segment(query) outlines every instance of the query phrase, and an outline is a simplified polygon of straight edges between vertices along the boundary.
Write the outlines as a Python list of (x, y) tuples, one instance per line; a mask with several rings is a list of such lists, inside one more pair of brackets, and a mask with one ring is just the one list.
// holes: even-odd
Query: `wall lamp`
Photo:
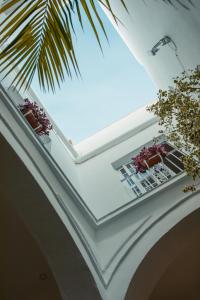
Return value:
[(165, 36), (157, 42), (150, 51), (150, 52), (154, 57), (158, 51), (159, 51), (161, 46), (164, 46), (172, 42), (173, 42), (171, 38), (169, 36)]

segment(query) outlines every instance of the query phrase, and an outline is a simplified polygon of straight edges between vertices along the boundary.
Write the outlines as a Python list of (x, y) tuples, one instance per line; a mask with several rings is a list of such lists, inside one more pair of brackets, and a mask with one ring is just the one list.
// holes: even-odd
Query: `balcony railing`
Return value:
[(124, 165), (119, 169), (120, 173), (121, 181), (129, 190), (131, 190), (135, 198), (140, 197), (145, 194), (151, 191), (159, 186), (173, 178), (184, 171), (184, 167), (181, 158), (183, 155), (181, 152), (175, 149), (167, 142), (163, 142), (168, 153), (166, 157), (162, 158), (162, 161), (147, 169), (145, 172), (141, 173), (139, 172), (137, 173), (133, 163), (131, 161)]

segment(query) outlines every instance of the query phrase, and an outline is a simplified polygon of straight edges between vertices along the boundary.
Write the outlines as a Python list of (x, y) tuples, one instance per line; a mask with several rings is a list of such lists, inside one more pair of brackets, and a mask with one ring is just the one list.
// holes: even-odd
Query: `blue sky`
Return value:
[(72, 80), (66, 77), (66, 81), (61, 85), (61, 89), (57, 89), (55, 94), (42, 92), (39, 87), (37, 79), (35, 77), (32, 86), (38, 96), (66, 137), (77, 143), (142, 106), (155, 99), (156, 90), (154, 85), (143, 68), (135, 59), (108, 20), (104, 13), (101, 13), (107, 32), (109, 39), (109, 45), (102, 34), (103, 55), (100, 50), (91, 29), (86, 25), (83, 32), (78, 24), (74, 23), (77, 33), (75, 42), (76, 48), (76, 52), (82, 76), (82, 79), (78, 79), (75, 75)]

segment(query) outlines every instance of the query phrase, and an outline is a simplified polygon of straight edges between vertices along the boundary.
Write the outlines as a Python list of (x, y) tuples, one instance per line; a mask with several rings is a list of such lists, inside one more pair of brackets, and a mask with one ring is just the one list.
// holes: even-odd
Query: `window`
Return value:
[(179, 151), (173, 148), (170, 144), (166, 142), (162, 142), (162, 143), (167, 151), (167, 156), (163, 157), (161, 162), (157, 163), (152, 167), (147, 168), (145, 172), (137, 172), (131, 159), (126, 163), (122, 165), (119, 169), (121, 181), (128, 189), (132, 191), (133, 195), (137, 198), (161, 185), (177, 175), (183, 172), (184, 168), (183, 164), (181, 160), (183, 154)]

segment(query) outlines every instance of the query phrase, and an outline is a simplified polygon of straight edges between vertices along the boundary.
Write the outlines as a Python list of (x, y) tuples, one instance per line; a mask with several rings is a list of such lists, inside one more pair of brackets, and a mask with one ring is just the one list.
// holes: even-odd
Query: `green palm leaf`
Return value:
[[(110, 4), (110, 0), (10, 0), (3, 5), (0, 9), (0, 15), (12, 8), (12, 13), (6, 16), (0, 25), (0, 45), (4, 46), (0, 54), (0, 64), (1, 72), (5, 73), (4, 79), (13, 69), (18, 68), (18, 71), (11, 84), (20, 89), (23, 86), (26, 90), (30, 85), (35, 73), (37, 73), (40, 86), (44, 91), (49, 90), (55, 91), (56, 85), (60, 86), (61, 82), (65, 80), (65, 73), (71, 78), (73, 69), (78, 76), (80, 73), (74, 49), (73, 38), (74, 33), (73, 20), (74, 16), (77, 16), (80, 24), (83, 28), (82, 14), (85, 14), (100, 47), (101, 43), (96, 24), (97, 22), (107, 39), (106, 30), (96, 7), (98, 1), (105, 6), (112, 14), (117, 23), (117, 19), (113, 12)], [(120, 0), (122, 6), (126, 9), (125, 0)], [(172, 5), (172, 0), (160, 0)], [(182, 0), (176, 0), (178, 4), (182, 4)]]
[(175, 4), (178, 4), (186, 9), (189, 9), (190, 4), (191, 5), (193, 6), (193, 4), (192, 0), (186, 0), (188, 1), (185, 1), (189, 3), (187, 4), (186, 5), (184, 0), (161, 0), (164, 2), (173, 6), (175, 6)]
[[(83, 28), (82, 17), (83, 12), (86, 16), (92, 29), (101, 48), (101, 44), (94, 18), (98, 22), (102, 30), (106, 37), (106, 32), (102, 21), (96, 8), (95, 0), (26, 0), (22, 1), (18, 0), (11, 0), (0, 9), (0, 14), (8, 11), (11, 7), (15, 10), (1, 22), (0, 33), (0, 44), (7, 44), (0, 54), (0, 62), (1, 72), (5, 72), (5, 78), (14, 69), (18, 67), (18, 72), (11, 84), (19, 88), (23, 86), (27, 89), (30, 85), (33, 77), (36, 71), (37, 73), (40, 85), (45, 90), (51, 90), (55, 91), (56, 83), (60, 86), (60, 84), (65, 78), (65, 73), (71, 77), (72, 73), (71, 69), (73, 68), (76, 74), (80, 75), (73, 44), (73, 36), (74, 32), (73, 23), (73, 18), (76, 14), (81, 25)], [(111, 12), (112, 11), (108, 0), (105, 4)], [(121, 0), (124, 6), (123, 0)]]

